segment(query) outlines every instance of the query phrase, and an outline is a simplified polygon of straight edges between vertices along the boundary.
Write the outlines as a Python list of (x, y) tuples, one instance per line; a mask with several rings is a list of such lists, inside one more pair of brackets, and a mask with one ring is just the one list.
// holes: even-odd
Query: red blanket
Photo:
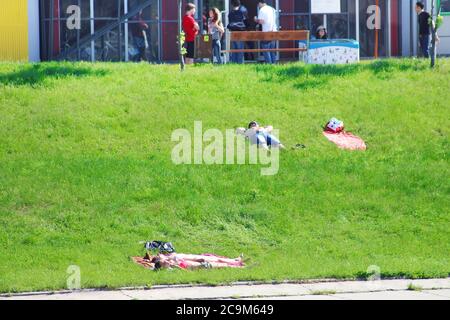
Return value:
[(338, 133), (334, 133), (329, 131), (324, 131), (323, 133), (326, 138), (330, 141), (336, 144), (339, 148), (353, 150), (366, 150), (366, 145), (364, 141), (360, 138), (348, 132), (343, 131)]

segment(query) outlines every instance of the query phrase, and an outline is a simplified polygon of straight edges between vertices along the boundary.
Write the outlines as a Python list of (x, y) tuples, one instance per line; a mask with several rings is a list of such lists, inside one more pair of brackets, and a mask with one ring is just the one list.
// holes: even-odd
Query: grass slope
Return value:
[[(370, 264), (379, 266), (383, 276), (442, 277), (450, 273), (449, 162), (450, 60), (441, 60), (437, 70), (429, 70), (426, 62), (411, 60), (394, 60), (339, 67), (309, 66), (294, 64), (279, 66), (196, 66), (181, 74), (174, 65), (118, 64), (0, 64), (0, 292), (65, 288), (68, 265), (80, 265), (83, 287), (109, 287), (166, 283), (206, 282), (213, 283), (232, 281), (364, 276)], [(269, 177), (260, 176), (260, 165), (174, 166), (170, 157), (174, 144), (170, 141), (172, 130), (179, 128), (193, 129), (194, 120), (202, 120), (204, 128), (226, 129), (244, 125), (253, 118), (280, 129), (282, 139), (288, 145), (304, 143), (307, 149), (282, 153), (279, 174)], [(246, 270), (207, 270), (192, 272), (173, 271), (151, 272), (131, 263), (129, 257), (144, 253), (138, 241), (153, 239), (172, 241), (179, 252), (211, 252), (235, 257), (242, 252), (251, 259)], [(333, 116), (344, 120), (348, 130), (364, 138), (369, 148), (366, 152), (341, 151), (321, 135), (321, 126)]]

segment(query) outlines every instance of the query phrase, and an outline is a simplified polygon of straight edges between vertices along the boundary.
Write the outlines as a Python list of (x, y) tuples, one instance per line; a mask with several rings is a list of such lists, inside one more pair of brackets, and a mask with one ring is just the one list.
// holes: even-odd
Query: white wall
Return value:
[(438, 33), (440, 40), (440, 42), (438, 46), (438, 54), (446, 55), (450, 55), (450, 16), (444, 16), (444, 22), (440, 29), (438, 29)]
[[(444, 23), (438, 31), (438, 34), (441, 41), (440, 42), (437, 53), (440, 55), (450, 55), (450, 16), (444, 16)], [(426, 0), (428, 12), (429, 11), (431, 11), (431, 0)], [(435, 13), (437, 10), (437, 8), (435, 8)]]
[(39, 19), (39, 0), (28, 0), (28, 33), (29, 61), (36, 62), (40, 61), (40, 50)]

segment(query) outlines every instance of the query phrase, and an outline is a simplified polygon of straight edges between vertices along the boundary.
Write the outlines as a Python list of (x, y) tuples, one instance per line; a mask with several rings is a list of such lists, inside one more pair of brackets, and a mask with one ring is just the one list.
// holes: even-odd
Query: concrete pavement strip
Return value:
[(126, 288), (115, 290), (98, 290), (92, 289), (73, 291), (45, 292), (36, 292), (10, 295), (6, 294), (0, 295), (0, 300), (184, 300), (207, 299), (259, 299), (316, 300), (343, 299), (347, 300), (380, 299), (389, 299), (450, 300), (450, 278), (442, 278), (440, 279), (417, 279), (413, 280), (403, 279), (367, 281), (350, 281), (326, 280), (322, 282), (287, 282), (271, 284), (244, 282), (223, 286), (187, 285), (163, 286), (156, 286), (149, 288)]

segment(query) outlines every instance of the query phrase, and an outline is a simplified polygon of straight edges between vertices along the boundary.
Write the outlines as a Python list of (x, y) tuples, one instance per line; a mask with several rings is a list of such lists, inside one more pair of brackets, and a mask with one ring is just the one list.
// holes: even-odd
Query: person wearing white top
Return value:
[(249, 139), (250, 143), (257, 146), (258, 148), (262, 148), (268, 150), (271, 148), (276, 148), (285, 149), (284, 145), (280, 141), (279, 139), (272, 134), (273, 128), (272, 126), (267, 126), (261, 127), (256, 121), (253, 121), (248, 125), (248, 129), (242, 128), (236, 128), (236, 134), (244, 135), (245, 137)]
[[(276, 18), (276, 12), (274, 8), (268, 5), (265, 0), (260, 0), (258, 4), (259, 10), (258, 17), (255, 17), (255, 22), (262, 25), (262, 32), (268, 32), (277, 31)], [(276, 62), (276, 56), (275, 52), (264, 52), (265, 62), (271, 64)], [(261, 45), (262, 49), (276, 49), (276, 41), (261, 41)]]
[(257, 22), (262, 25), (262, 31), (264, 32), (277, 31), (276, 19), (276, 15), (275, 10), (274, 8), (266, 4), (266, 1), (259, 1), (259, 11), (257, 19), (258, 20)]

